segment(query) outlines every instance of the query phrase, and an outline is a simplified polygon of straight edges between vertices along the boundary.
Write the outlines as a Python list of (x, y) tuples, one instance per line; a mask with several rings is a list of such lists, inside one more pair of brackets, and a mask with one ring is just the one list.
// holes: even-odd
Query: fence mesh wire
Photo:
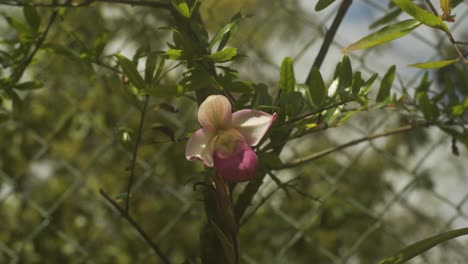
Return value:
[[(247, 213), (248, 218), (242, 227), (240, 236), (242, 263), (310, 263), (312, 255), (317, 263), (374, 263), (410, 243), (445, 230), (466, 226), (468, 222), (468, 184), (466, 150), (462, 148), (460, 158), (450, 154), (451, 139), (433, 128), (388, 138), (367, 142), (296, 169), (271, 172), (289, 187), (284, 190), (268, 177)], [(4, 141), (0, 166), (0, 263), (53, 263), (61, 261), (76, 263), (159, 263), (157, 258), (133, 229), (100, 196), (98, 190), (102, 188), (115, 197), (125, 189), (131, 157), (129, 149), (117, 143), (115, 129), (121, 125), (137, 127), (139, 115), (132, 107), (118, 107), (129, 103), (111, 87), (117, 81), (100, 73), (106, 71), (97, 65), (93, 67), (97, 79), (71, 83), (63, 80), (39, 92), (25, 95), (25, 111), (33, 114), (0, 125), (0, 132)], [(244, 21), (233, 43), (249, 57), (237, 65), (242, 77), (274, 86), (282, 58), (289, 55), (294, 59), (297, 79), (303, 81), (339, 5), (316, 14), (310, 1), (203, 1), (202, 6), (203, 19), (212, 32), (217, 29), (238, 11), (251, 12), (255, 16)], [(198, 234), (203, 217), (201, 194), (191, 189), (200, 173), (183, 160), (184, 142), (170, 143), (154, 143), (148, 136), (141, 148), (137, 159), (136, 180), (132, 192), (132, 213), (150, 235), (176, 263), (195, 263), (198, 255)], [(443, 34), (423, 29), (395, 43), (351, 55), (354, 69), (359, 69), (369, 76), (375, 72), (383, 72), (392, 64), (397, 64), (399, 83), (395, 90), (416, 85), (423, 72), (406, 68), (407, 64), (439, 58), (446, 56), (447, 39)], [(342, 127), (290, 142), (281, 157), (284, 161), (396, 126), (402, 115), (388, 111), (376, 113), (362, 113)], [(322, 72), (330, 80), (334, 65), (342, 56), (340, 49), (369, 32), (368, 24), (388, 11), (386, 1), (355, 1), (332, 45)], [(413, 263), (466, 263), (468, 240), (457, 238), (415, 259)], [(169, 113), (150, 114), (148, 125), (160, 118), (177, 127), (193, 123), (195, 106), (187, 110), (186, 101), (174, 101), (181, 113), (176, 116)], [(129, 19), (135, 10), (131, 7), (102, 4), (81, 8), (83, 13), (106, 12)], [(456, 33), (466, 31), (467, 4), (463, 3), (457, 10), (457, 21), (449, 27)], [(67, 88), (56, 88), (61, 84), (68, 84)], [(91, 87), (87, 83), (100, 83)]]

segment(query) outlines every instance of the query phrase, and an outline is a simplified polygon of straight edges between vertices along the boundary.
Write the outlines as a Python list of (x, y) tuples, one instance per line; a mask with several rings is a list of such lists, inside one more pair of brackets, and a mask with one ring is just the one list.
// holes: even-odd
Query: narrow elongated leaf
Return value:
[(359, 95), (364, 96), (366, 96), (370, 91), (373, 85), (378, 76), (378, 74), (376, 73), (370, 77), (365, 83), (359, 94)]
[(319, 70), (315, 67), (314, 66), (311, 72), (311, 81), (309, 85), (309, 90), (312, 100), (315, 105), (315, 106), (320, 107), (322, 104), (325, 98), (327, 92), (326, 89), (323, 79)]
[(282, 62), (280, 70), (280, 76), (279, 87), (285, 94), (290, 93), (294, 91), (295, 83), (296, 83), (294, 71), (293, 66), (293, 62), (291, 58), (290, 57), (286, 57)]
[(407, 66), (414, 67), (424, 69), (433, 69), (442, 68), (453, 64), (459, 61), (459, 58), (455, 58), (457, 59), (446, 60), (434, 61), (430, 62), (418, 63), (409, 65)]
[(352, 68), (351, 63), (348, 56), (345, 55), (342, 60), (341, 67), (340, 76), (339, 74), (339, 79), (338, 94), (341, 94), (345, 88), (350, 87), (352, 83)]
[(168, 49), (164, 54), (167, 58), (175, 60), (180, 60), (184, 58), (184, 51), (179, 49)]
[(393, 256), (385, 259), (380, 262), (380, 264), (402, 264), (406, 262), (414, 257), (419, 255), (428, 250), (448, 240), (461, 236), (468, 235), (468, 228), (463, 228), (454, 230), (442, 233), (438, 235), (422, 240), (411, 245), (405, 248)]
[(386, 43), (401, 37), (409, 33), (416, 28), (421, 24), (418, 20), (414, 19), (402, 21), (387, 26), (365, 37), (350, 45), (343, 49), (344, 54), (352, 51), (365, 49)]
[(446, 32), (450, 32), (448, 28), (441, 18), (429, 12), (418, 6), (409, 0), (391, 0), (399, 7), (405, 12), (419, 21), (424, 24), (431, 27), (435, 28), (440, 29)]
[(236, 30), (239, 22), (242, 17), (240, 13), (238, 13), (232, 18), (230, 23), (226, 24), (220, 31), (219, 30), (210, 42), (207, 49), (211, 49), (214, 45), (214, 44), (221, 40), (221, 42), (219, 46), (218, 47), (218, 51), (223, 49), (227, 42), (232, 36), (233, 34)]
[(19, 84), (15, 87), (15, 89), (20, 90), (33, 90), (37, 89), (42, 88), (43, 85), (42, 84), (40, 81), (30, 81), (26, 82)]
[(358, 95), (360, 90), (362, 86), (362, 83), (361, 72), (358, 71), (354, 73), (352, 83), (352, 93), (356, 95)]
[(376, 100), (378, 102), (384, 101), (386, 99), (390, 96), (390, 91), (394, 80), (396, 68), (395, 64), (389, 68), (389, 69), (383, 78), (381, 84)]
[(226, 48), (226, 49), (219, 51), (208, 56), (208, 57), (214, 61), (219, 62), (225, 62), (231, 60), (237, 53), (237, 48)]
[(315, 11), (320, 11), (324, 9), (330, 5), (334, 2), (336, 1), (334, 0), (319, 0), (315, 7)]
[(148, 55), (146, 60), (145, 71), (145, 80), (148, 85), (151, 85), (153, 81), (154, 73), (155, 70), (158, 57), (157, 53), (153, 52), (149, 54)]
[(119, 62), (120, 67), (121, 66), (124, 73), (128, 78), (131, 83), (138, 89), (141, 90), (146, 88), (146, 84), (145, 82), (138, 72), (136, 64), (132, 61), (120, 54), (116, 54), (116, 56)]

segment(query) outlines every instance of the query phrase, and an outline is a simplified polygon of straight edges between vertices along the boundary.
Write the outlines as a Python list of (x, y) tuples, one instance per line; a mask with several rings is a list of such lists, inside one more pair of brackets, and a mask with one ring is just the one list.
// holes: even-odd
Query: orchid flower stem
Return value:
[(149, 236), (138, 224), (130, 215), (128, 212), (121, 207), (113, 200), (101, 189), (99, 190), (100, 194), (119, 212), (132, 226), (141, 236), (145, 241), (161, 259), (162, 263), (166, 264), (170, 264), (171, 263), (168, 258), (169, 257), (165, 256), (161, 249), (153, 242)]
[(143, 127), (146, 111), (147, 106), (149, 101), (149, 96), (147, 95), (146, 94), (144, 103), (141, 112), (139, 127), (137, 132), (136, 139), (133, 150), (132, 154), (132, 158), (129, 179), (128, 177), (127, 187), (125, 209), (126, 213), (127, 212), (129, 211), (130, 201), (130, 195), (134, 180), (135, 176), (135, 168), (138, 150), (140, 144)]

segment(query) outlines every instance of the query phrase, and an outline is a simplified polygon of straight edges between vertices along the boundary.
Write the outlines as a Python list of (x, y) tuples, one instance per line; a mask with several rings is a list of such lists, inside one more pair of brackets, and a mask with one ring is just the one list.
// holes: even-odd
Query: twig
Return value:
[(314, 67), (318, 68), (319, 70), (324, 60), (330, 46), (341, 23), (348, 10), (352, 3), (352, 0), (343, 0), (334, 19), (330, 28), (327, 32), (319, 52), (310, 70), (306, 80), (306, 84), (310, 84), (312, 75), (311, 74)]
[(94, 3), (106, 3), (125, 4), (133, 6), (143, 6), (155, 8), (166, 9), (171, 9), (171, 5), (161, 2), (150, 1), (146, 1), (116, 0), (88, 0), (81, 3), (75, 4), (69, 2), (61, 4), (62, 3), (43, 4), (45, 3), (32, 3), (20, 1), (1, 2), (0, 5), (19, 6), (26, 6), (45, 7), (49, 7), (53, 8), (60, 7), (67, 7), (72, 8), (85, 7), (90, 5)]
[[(461, 62), (462, 61), (464, 64), (468, 64), (468, 60), (464, 58), (468, 55), (462, 51), (459, 46), (458, 47), (459, 42), (455, 40), (452, 34), (448, 31), (444, 31), (448, 37), (450, 41), (454, 47), (459, 56)], [(425, 0), (426, 2), (429, 6), (434, 15), (439, 16), (439, 15), (436, 9), (430, 0)]]
[(156, 245), (146, 233), (138, 224), (128, 213), (127, 211), (122, 208), (114, 201), (101, 189), (100, 188), (100, 193), (115, 209), (119, 211), (119, 212), (132, 226), (142, 237), (145, 241), (161, 259), (163, 263), (167, 264), (171, 263), (168, 258), (169, 257), (165, 256), (161, 249)]
[(384, 137), (405, 132), (411, 131), (418, 128), (424, 127), (430, 125), (427, 123), (421, 123), (423, 124), (416, 125), (412, 124), (391, 130), (379, 133), (361, 138), (353, 140), (347, 143), (318, 152), (311, 155), (302, 159), (285, 164), (278, 169), (284, 169), (296, 167), (302, 165), (306, 163), (320, 158), (330, 154), (361, 143), (382, 137)]
[(34, 48), (28, 57), (26, 57), (22, 64), (22, 66), (19, 71), (20, 72), (13, 73), (16, 75), (12, 76), (13, 81), (11, 87), (14, 87), (19, 80), (20, 80), (24, 73), (27, 68), (32, 61), (34, 57), (44, 42), (46, 37), (48, 34), (51, 28), (53, 23), (57, 17), (58, 13), (58, 9), (57, 9), (53, 11), (53, 12), (44, 31), (37, 41)]
[(134, 173), (136, 162), (138, 149), (140, 144), (143, 125), (145, 117), (147, 105), (148, 105), (149, 97), (150, 96), (146, 95), (144, 104), (141, 113), (138, 131), (137, 130), (137, 135), (134, 147), (132, 154), (132, 159), (130, 171), (130, 175), (128, 179), (127, 187), (127, 191), (125, 207), (125, 211), (128, 212), (129, 210), (130, 198), (130, 194), (134, 179), (135, 175), (135, 171)]

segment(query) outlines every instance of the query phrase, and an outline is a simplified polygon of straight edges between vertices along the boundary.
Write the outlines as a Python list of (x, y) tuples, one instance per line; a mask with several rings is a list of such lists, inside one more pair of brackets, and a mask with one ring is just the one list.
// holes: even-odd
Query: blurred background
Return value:
[[(138, 50), (165, 50), (171, 39), (170, 32), (164, 29), (170, 22), (169, 14), (163, 10), (116, 4), (96, 3), (88, 6), (63, 10), (52, 27), (44, 45), (23, 78), (44, 82), (44, 89), (19, 94), (24, 103), (13, 119), (0, 124), (0, 263), (159, 263), (158, 259), (137, 233), (99, 194), (100, 187), (120, 202), (126, 189), (132, 150), (119, 139), (123, 130), (137, 129), (140, 116), (115, 69), (113, 54), (119, 52), (131, 58)], [(437, 129), (424, 129), (361, 144), (293, 169), (272, 172), (289, 188), (279, 189), (277, 184), (268, 178), (249, 209), (240, 233), (241, 263), (375, 263), (406, 245), (443, 231), (468, 226), (468, 153), (463, 144), (458, 144), (460, 156), (452, 155), (452, 140)], [(182, 97), (169, 102), (176, 110), (159, 111), (160, 100), (152, 99), (144, 129), (136, 167), (136, 180), (132, 194), (131, 213), (138, 222), (175, 263), (197, 263), (199, 254), (199, 232), (203, 222), (202, 190), (194, 190), (193, 185), (205, 177), (202, 165), (185, 161), (185, 141), (172, 142), (171, 137), (155, 128), (162, 124), (171, 128), (178, 135), (187, 135), (199, 127), (195, 117), (197, 106), (192, 100)], [(230, 66), (240, 70), (241, 79), (264, 83), (273, 90), (277, 88), (280, 61), (287, 55), (294, 59), (297, 80), (303, 83), (337, 9), (339, 1), (320, 13), (313, 11), (316, 1), (244, 0), (203, 0), (201, 7), (202, 18), (211, 36), (239, 12), (252, 15), (242, 21), (231, 45), (238, 48), (246, 57)], [(418, 62), (455, 57), (453, 49), (443, 33), (420, 27), (412, 34), (394, 42), (366, 51), (349, 54), (354, 68), (361, 70), (365, 80), (377, 71), (381, 77), (391, 64), (398, 65), (395, 92), (415, 88), (424, 72), (406, 66)], [(280, 156), (284, 162), (403, 124), (407, 119), (399, 112), (386, 109), (359, 113), (343, 126), (291, 141)], [(356, 0), (344, 20), (322, 68), (327, 83), (331, 83), (334, 67), (342, 59), (341, 49), (371, 32), (370, 25), (388, 12), (388, 1)], [(468, 239), (463, 237), (443, 244), (415, 259), (410, 263), (465, 263), (468, 258)], [(450, 27), (456, 39), (468, 41), (468, 5), (466, 1), (454, 10), (457, 19)], [(2, 53), (12, 52), (20, 35), (4, 19), (0, 23)], [(0, 16), (23, 19), (21, 8), (0, 5)], [(90, 50), (104, 40), (108, 42), (96, 62), (89, 62)], [(41, 27), (45, 26), (52, 9), (40, 7)], [(437, 81), (439, 75), (455, 70), (451, 67), (429, 73)], [(181, 70), (169, 72), (168, 81), (181, 79)], [(466, 66), (459, 65), (458, 71), (467, 74)], [(437, 92), (439, 83), (435, 81), (430, 88)]]

